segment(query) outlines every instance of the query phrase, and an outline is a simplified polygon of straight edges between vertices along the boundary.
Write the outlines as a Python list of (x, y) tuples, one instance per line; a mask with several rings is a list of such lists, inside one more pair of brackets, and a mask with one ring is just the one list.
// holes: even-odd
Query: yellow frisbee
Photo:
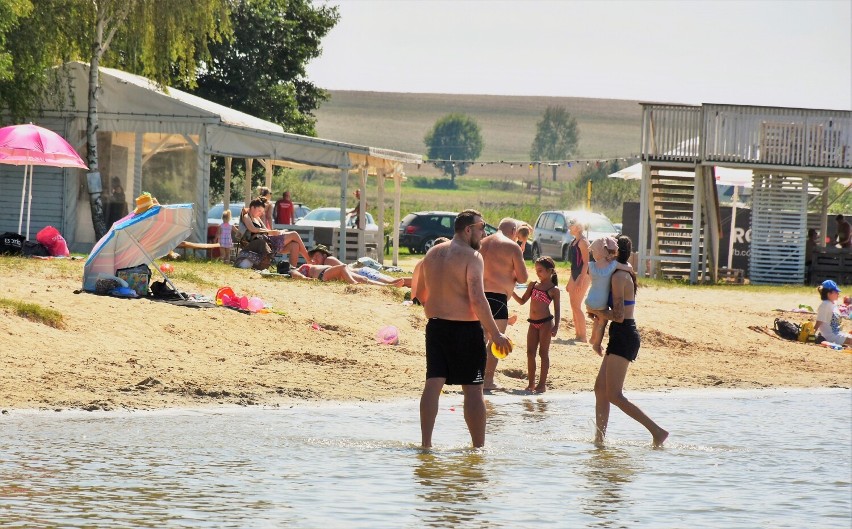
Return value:
[(508, 350), (500, 349), (496, 346), (496, 344), (492, 342), (491, 347), (491, 352), (496, 358), (501, 359), (506, 358), (512, 350), (514, 345), (511, 339), (508, 339), (509, 346)]

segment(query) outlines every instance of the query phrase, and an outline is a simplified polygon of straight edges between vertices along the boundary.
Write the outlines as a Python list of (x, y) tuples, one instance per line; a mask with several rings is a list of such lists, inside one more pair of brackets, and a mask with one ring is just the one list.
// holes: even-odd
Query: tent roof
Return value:
[[(422, 155), (352, 144), (288, 133), (279, 125), (195, 96), (177, 89), (159, 86), (150, 79), (111, 68), (100, 67), (102, 95), (99, 100), (99, 116), (105, 121), (113, 121), (112, 125), (104, 122), (104, 130), (130, 130), (150, 132), (155, 128), (165, 128), (165, 132), (198, 134), (206, 125), (206, 154), (232, 157), (270, 159), (277, 165), (296, 167), (325, 167), (347, 169), (367, 168), (371, 172), (402, 173), (402, 163), (422, 163)], [(89, 64), (73, 62), (67, 65), (73, 76), (74, 101), (79, 105), (87, 101), (88, 77)]]

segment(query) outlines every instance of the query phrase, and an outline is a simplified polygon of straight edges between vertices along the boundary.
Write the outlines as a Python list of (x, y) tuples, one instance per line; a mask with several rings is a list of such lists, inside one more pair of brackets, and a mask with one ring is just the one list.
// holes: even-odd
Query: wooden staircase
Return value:
[[(650, 184), (651, 204), (649, 210), (652, 228), (651, 249), (653, 255), (657, 256), (654, 276), (661, 279), (672, 279), (689, 280), (691, 272), (694, 218), (694, 203), (696, 194), (694, 172), (663, 171), (652, 171)], [(699, 219), (699, 252), (698, 261), (704, 264), (704, 218), (703, 213)]]

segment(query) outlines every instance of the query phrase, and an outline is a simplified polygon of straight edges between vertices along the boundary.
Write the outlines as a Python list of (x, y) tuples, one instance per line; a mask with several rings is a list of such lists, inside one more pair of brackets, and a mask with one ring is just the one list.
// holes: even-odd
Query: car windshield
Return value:
[(305, 220), (322, 221), (340, 221), (340, 209), (317, 209), (310, 212), (302, 218)]

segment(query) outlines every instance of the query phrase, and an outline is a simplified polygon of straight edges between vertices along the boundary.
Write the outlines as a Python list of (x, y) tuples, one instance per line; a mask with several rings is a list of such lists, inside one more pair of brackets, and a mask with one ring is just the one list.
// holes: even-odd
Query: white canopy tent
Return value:
[[(376, 175), (380, 205), (384, 199), (384, 180), (390, 178), (395, 182), (394, 225), (399, 223), (400, 184), (404, 177), (403, 163), (422, 164), (421, 155), (357, 145), (287, 133), (278, 125), (175, 89), (159, 87), (149, 79), (110, 68), (100, 68), (99, 129), (99, 168), (105, 181), (116, 176), (121, 182), (130, 200), (142, 192), (158, 188), (168, 202), (195, 202), (195, 220), (190, 240), (206, 241), (206, 214), (209, 207), (210, 156), (225, 156), (227, 166), (232, 158), (245, 158), (249, 171), (255, 158), (266, 168), (266, 184), (271, 184), (273, 166), (297, 168), (320, 167), (340, 170), (341, 185), (341, 252), (345, 251), (345, 217), (348, 173), (357, 171), (364, 201), (367, 176)], [(66, 65), (70, 76), (70, 96), (61, 109), (46, 110), (41, 121), (62, 135), (81, 153), (85, 150), (89, 65), (75, 62)], [(64, 171), (56, 196), (66, 197), (61, 206), (63, 223), (59, 228), (69, 242), (78, 242), (76, 251), (86, 251), (94, 242), (83, 173)], [(225, 200), (230, 200), (230, 180), (226, 177)], [(244, 196), (251, 197), (251, 183), (247, 180)], [(379, 207), (378, 222), (383, 225), (384, 208)], [(0, 189), (7, 174), (0, 172)], [(57, 220), (47, 219), (56, 226)]]

